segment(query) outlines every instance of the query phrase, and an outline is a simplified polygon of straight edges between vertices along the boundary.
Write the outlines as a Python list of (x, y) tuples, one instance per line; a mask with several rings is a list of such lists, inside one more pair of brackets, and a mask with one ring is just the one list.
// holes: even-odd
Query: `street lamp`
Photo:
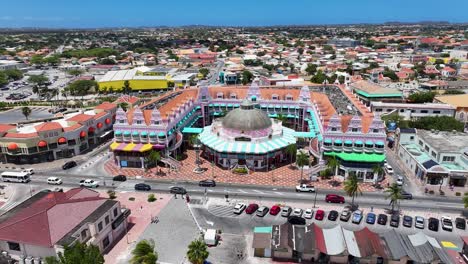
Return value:
[(318, 193), (316, 189), (315, 192), (314, 203), (313, 208), (316, 208), (317, 192)]

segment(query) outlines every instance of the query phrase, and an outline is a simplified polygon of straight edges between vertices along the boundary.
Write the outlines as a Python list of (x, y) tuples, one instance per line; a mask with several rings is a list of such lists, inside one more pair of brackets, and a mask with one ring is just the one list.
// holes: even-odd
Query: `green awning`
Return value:
[(342, 144), (342, 140), (338, 139), (333, 142), (337, 144)]
[(375, 154), (359, 153), (355, 153), (335, 152), (325, 152), (324, 155), (329, 156), (335, 156), (345, 161), (360, 162), (369, 162), (380, 163), (384, 161), (385, 159), (385, 155), (381, 154)]
[(274, 118), (278, 117), (278, 115), (276, 114), (270, 114), (267, 116)]
[(294, 118), (297, 116), (295, 115), (288, 114), (287, 117), (288, 118)]
[(202, 107), (198, 106), (194, 109), (202, 109), (200, 108)]
[(182, 133), (191, 134), (200, 134), (203, 130), (203, 128), (199, 128), (185, 127), (182, 131)]
[(267, 108), (269, 106), (265, 105), (261, 105), (261, 108)]
[(122, 134), (122, 132), (118, 130), (117, 131), (116, 130), (114, 134), (117, 136), (123, 135)]
[(275, 108), (281, 108), (281, 105), (275, 105)]
[(365, 144), (368, 145), (374, 145), (373, 141), (366, 141)]
[(212, 104), (207, 105), (210, 107), (211, 107), (214, 105)]
[(226, 105), (227, 104), (221, 103), (220, 106), (225, 107)]
[(286, 105), (284, 105), (281, 107), (287, 109), (289, 107)]
[(294, 136), (298, 138), (315, 138), (316, 136), (314, 132), (312, 131), (308, 132), (294, 132)]
[(148, 135), (147, 132), (142, 132), (141, 135), (142, 137), (146, 137)]
[(156, 133), (154, 132), (150, 132), (149, 135), (149, 137), (156, 137)]
[(323, 142), (328, 143), (332, 143), (332, 140), (330, 139), (325, 139), (325, 141)]
[(383, 146), (384, 144), (385, 143), (381, 141), (377, 141), (376, 144), (377, 145)]
[(352, 144), (352, 141), (351, 140), (347, 140), (346, 139), (345, 144)]
[(159, 132), (158, 137), (164, 137), (165, 135), (165, 133), (163, 132)]
[(240, 106), (239, 104), (234, 104), (234, 108), (235, 106), (236, 108)]
[(128, 131), (126, 131), (122, 134), (124, 134), (124, 136), (129, 136), (132, 134)]
[(233, 107), (233, 105), (231, 104), (227, 104), (227, 107)]
[(220, 105), (216, 103), (215, 102), (214, 106), (217, 107)]
[(135, 137), (139, 135), (140, 134), (136, 131), (135, 130), (132, 134), (132, 136), (136, 136)]
[(364, 143), (362, 141), (358, 140), (356, 142), (355, 140), (355, 145), (361, 145)]
[(274, 105), (268, 105), (268, 108), (274, 108)]

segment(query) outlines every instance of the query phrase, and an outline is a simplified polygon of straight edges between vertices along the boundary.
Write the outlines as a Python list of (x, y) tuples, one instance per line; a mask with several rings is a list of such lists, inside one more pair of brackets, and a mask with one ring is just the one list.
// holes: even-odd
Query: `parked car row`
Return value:
[[(331, 221), (335, 221), (339, 218), (341, 222), (350, 222), (358, 225), (365, 219), (366, 224), (373, 225), (377, 222), (378, 225), (386, 225), (389, 221), (389, 226), (397, 228), (401, 224), (405, 227), (409, 228), (413, 227), (420, 229), (424, 229), (426, 225), (426, 220), (421, 216), (414, 217), (407, 215), (405, 215), (401, 218), (399, 214), (394, 214), (390, 215), (382, 213), (378, 215), (372, 212), (366, 214), (361, 210), (352, 211), (348, 209), (344, 209), (341, 213), (335, 210), (331, 210), (328, 214), (327, 219)], [(305, 219), (313, 219), (321, 221), (326, 217), (326, 211), (319, 209), (315, 211), (310, 208), (304, 210), (300, 208), (293, 208), (289, 206), (280, 207), (279, 205), (275, 205), (270, 208), (266, 206), (260, 206), (256, 203), (252, 203), (248, 205), (244, 203), (237, 203), (232, 210), (234, 214), (241, 214), (245, 211), (246, 214), (255, 214), (256, 216), (263, 217), (269, 213), (269, 214), (274, 216), (279, 214), (283, 217), (294, 219), (294, 222), (305, 222)], [(429, 230), (437, 232), (439, 229), (439, 222), (443, 230), (450, 232), (453, 232), (453, 222), (451, 218), (447, 216), (443, 216), (440, 220), (436, 218), (431, 217), (427, 219), (427, 227)], [(466, 220), (462, 218), (456, 218), (455, 223), (456, 228), (464, 230), (466, 229)], [(300, 217), (303, 221), (299, 219)]]

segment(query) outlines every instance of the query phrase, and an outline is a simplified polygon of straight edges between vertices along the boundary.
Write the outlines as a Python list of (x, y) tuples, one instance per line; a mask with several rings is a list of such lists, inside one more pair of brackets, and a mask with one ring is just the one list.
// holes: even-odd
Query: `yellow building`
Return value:
[(100, 90), (111, 89), (115, 91), (121, 91), (125, 81), (129, 81), (129, 84), (132, 90), (139, 90), (162, 89), (167, 89), (170, 80), (165, 76), (151, 76), (137, 75), (137, 69), (132, 69), (128, 70), (108, 71), (98, 82)]

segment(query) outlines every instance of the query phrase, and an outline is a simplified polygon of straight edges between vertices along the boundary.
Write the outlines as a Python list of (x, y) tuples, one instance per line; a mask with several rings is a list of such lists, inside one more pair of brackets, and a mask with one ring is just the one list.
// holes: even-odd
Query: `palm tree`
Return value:
[(30, 115), (32, 111), (31, 110), (29, 107), (25, 106), (26, 107), (22, 107), (22, 113), (25, 117), (28, 121), (28, 118)]
[(132, 252), (133, 257), (130, 261), (131, 264), (156, 264), (158, 257), (157, 251), (156, 253), (155, 250), (155, 245), (153, 240), (145, 240), (147, 239), (139, 241)]
[(350, 175), (344, 183), (344, 189), (347, 194), (351, 197), (352, 197), (352, 203), (350, 204), (354, 205), (354, 202), (355, 196), (360, 195), (362, 195), (362, 192), (360, 188), (358, 179), (356, 175)]
[(334, 156), (332, 158), (328, 159), (327, 164), (327, 166), (331, 171), (335, 171), (334, 172), (335, 177), (338, 173), (338, 169), (340, 165), (340, 161)]
[(390, 203), (392, 207), (392, 212), (394, 212), (394, 208), (395, 206), (398, 202), (400, 200), (404, 197), (402, 197), (401, 188), (396, 184), (398, 183), (394, 183), (388, 187), (384, 192), (387, 193), (386, 197), (384, 198), (389, 199), (390, 199)]
[(287, 116), (286, 116), (282, 114), (278, 114), (276, 118), (278, 120), (282, 122), (283, 123), (284, 123), (288, 120)]
[(292, 163), (293, 158), (296, 154), (297, 152), (297, 148), (296, 144), (291, 144), (287, 146), (285, 150), (288, 155), (290, 155), (290, 163)]
[(126, 112), (129, 105), (127, 104), (129, 103), (123, 102), (119, 103), (118, 106), (124, 110)]
[(161, 156), (159, 152), (154, 150), (151, 150), (151, 151), (146, 158), (146, 163), (147, 167), (156, 166), (156, 168), (158, 163), (161, 159)]
[(200, 239), (198, 239), (191, 242), (188, 247), (187, 256), (189, 261), (193, 264), (203, 264), (206, 259), (208, 258), (209, 254), (206, 244)]
[(303, 170), (304, 166), (309, 164), (309, 156), (303, 152), (300, 151), (299, 154), (296, 155), (296, 162), (297, 166), (301, 167), (301, 184), (303, 180)]
[(383, 170), (382, 166), (376, 165), (372, 167), (372, 170), (374, 174), (377, 174), (378, 178), (378, 180), (380, 176), (384, 174), (384, 168)]

